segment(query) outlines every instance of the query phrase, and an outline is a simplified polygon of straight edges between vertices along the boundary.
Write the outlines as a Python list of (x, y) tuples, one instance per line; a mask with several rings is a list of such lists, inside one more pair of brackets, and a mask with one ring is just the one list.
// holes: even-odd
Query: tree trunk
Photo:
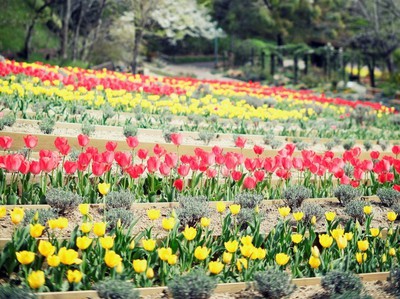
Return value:
[[(280, 46), (283, 46), (284, 44), (283, 37), (281, 33), (278, 33), (277, 36), (277, 44), (279, 53), (283, 56), (281, 51), (280, 50)], [(278, 65), (282, 67), (283, 65), (283, 60), (279, 54), (277, 58), (278, 64)]]
[(137, 61), (139, 52), (139, 48), (141, 41), (143, 33), (142, 29), (137, 29), (136, 31), (134, 44), (133, 51), (133, 60), (131, 66), (131, 70), (133, 74), (135, 74), (137, 70)]
[(68, 34), (69, 24), (71, 9), (71, 0), (65, 0), (64, 13), (61, 36), (61, 58), (65, 61), (68, 57)]
[(81, 59), (84, 60), (90, 55), (93, 50), (94, 45), (97, 39), (98, 34), (100, 30), (101, 24), (101, 20), (106, 3), (107, 0), (103, 0), (101, 4), (100, 11), (96, 26), (94, 33), (93, 41), (90, 45), (88, 51), (87, 50), (85, 55), (85, 50), (87, 42), (87, 39), (85, 39), (83, 49), (82, 47), (81, 55)]
[(368, 68), (369, 72), (370, 82), (371, 87), (375, 87), (375, 76), (374, 72), (375, 68), (375, 59), (373, 56), (368, 62)]
[(29, 59), (30, 54), (30, 50), (31, 40), (33, 35), (34, 29), (34, 27), (36, 23), (37, 17), (35, 16), (28, 28), (24, 43), (24, 47), (21, 51), (19, 55), (22, 59), (27, 60)]
[(84, 5), (82, 1), (79, 1), (80, 5), (78, 21), (75, 30), (72, 44), (73, 56), (73, 61), (75, 62), (77, 58), (78, 50), (78, 41), (80, 30), (81, 25), (84, 14)]
[(394, 67), (393, 62), (392, 55), (389, 55), (386, 59), (387, 68), (390, 75), (392, 77), (394, 73)]

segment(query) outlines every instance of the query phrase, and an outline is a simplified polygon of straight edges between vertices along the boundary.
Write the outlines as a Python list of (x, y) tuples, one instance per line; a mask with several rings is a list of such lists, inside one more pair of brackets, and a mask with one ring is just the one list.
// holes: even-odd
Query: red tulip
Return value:
[(89, 136), (83, 134), (79, 134), (77, 138), (78, 139), (78, 143), (80, 147), (85, 147), (89, 142)]
[(92, 171), (93, 175), (98, 176), (102, 176), (106, 170), (106, 165), (105, 163), (93, 162), (92, 165)]
[(244, 148), (246, 143), (247, 139), (240, 136), (239, 135), (235, 141), (235, 146), (240, 148)]
[(262, 155), (262, 154), (264, 150), (264, 148), (262, 146), (254, 145), (253, 150), (256, 155)]
[(5, 165), (5, 169), (10, 172), (15, 172), (19, 171), (20, 167), (24, 160), (24, 157), (20, 154), (11, 154), (6, 156), (4, 161)]
[(182, 191), (184, 186), (184, 183), (182, 179), (178, 179), (174, 181), (173, 185), (177, 190)]
[(126, 138), (126, 141), (129, 147), (133, 149), (137, 147), (139, 143), (137, 136), (130, 136)]
[(153, 156), (151, 156), (147, 161), (147, 169), (149, 173), (153, 173), (158, 170), (160, 163), (159, 159), (157, 157)]
[(227, 153), (225, 157), (225, 165), (229, 170), (235, 169), (238, 164), (237, 158), (231, 153)]
[(292, 155), (296, 147), (296, 145), (294, 144), (286, 144), (285, 149), (286, 149), (289, 156), (293, 156)]
[(58, 149), (61, 155), (65, 156), (68, 155), (71, 149), (70, 145), (68, 144), (63, 144), (59, 146)]
[(206, 170), (206, 174), (208, 178), (212, 178), (216, 177), (217, 173), (217, 170), (213, 168), (209, 168)]
[(178, 133), (172, 133), (170, 136), (171, 140), (173, 144), (178, 146), (182, 144), (183, 138), (182, 134)]
[(153, 150), (154, 154), (158, 156), (159, 157), (163, 156), (166, 152), (166, 150), (158, 144), (156, 144), (153, 148)]
[(27, 174), (28, 173), (30, 168), (30, 164), (29, 161), (25, 160), (23, 160), (19, 169), (19, 172), (23, 174)]
[(378, 159), (380, 155), (381, 154), (377, 151), (371, 151), (370, 153), (370, 157), (374, 160)]
[(123, 169), (131, 165), (132, 161), (132, 157), (131, 153), (127, 152), (116, 152), (115, 155), (115, 160), (122, 169), (123, 167)]
[(63, 145), (68, 144), (68, 139), (64, 137), (56, 137), (55, 141), (54, 142), (55, 147), (58, 149), (59, 149), (59, 146)]
[(303, 171), (304, 169), (303, 165), (303, 161), (301, 157), (294, 157), (292, 161), (293, 165), (294, 168), (300, 171)]
[(350, 183), (350, 179), (346, 174), (342, 174), (344, 175), (340, 178), (340, 184), (345, 185), (349, 185)]
[(174, 168), (177, 164), (178, 160), (178, 158), (177, 154), (173, 153), (167, 153), (165, 156), (164, 161), (170, 168)]
[(41, 171), (40, 165), (38, 161), (31, 161), (30, 164), (29, 172), (33, 174), (34, 175), (38, 175)]
[(36, 136), (28, 135), (24, 137), (23, 137), (25, 145), (28, 149), (32, 149), (32, 148), (36, 147), (36, 146), (38, 142), (38, 137)]
[(114, 160), (115, 153), (112, 151), (106, 151), (102, 153), (103, 162), (107, 163), (108, 164), (112, 164), (112, 163)]
[(80, 172), (81, 171), (85, 171), (89, 165), (91, 161), (91, 155), (83, 152), (79, 154), (77, 162), (77, 166)]
[(179, 175), (183, 177), (187, 176), (190, 170), (190, 166), (186, 164), (181, 164), (178, 168), (177, 170)]
[(214, 146), (212, 147), (212, 151), (216, 156), (218, 155), (222, 155), (223, 150), (224, 149), (218, 146)]
[(398, 145), (394, 145), (392, 148), (392, 153), (397, 156), (398, 155), (400, 154), (400, 146)]
[(239, 181), (242, 177), (242, 173), (241, 171), (237, 171), (233, 170), (231, 175), (233, 180), (235, 181)]
[(263, 180), (265, 176), (265, 172), (262, 170), (258, 170), (254, 172), (254, 177), (256, 178), (257, 182), (259, 182), (263, 181)]
[(168, 176), (170, 174), (171, 168), (165, 163), (161, 163), (159, 167), (159, 169), (160, 173), (164, 176)]
[(64, 165), (63, 166), (66, 173), (66, 174), (70, 175), (75, 173), (78, 167), (78, 163), (73, 161), (65, 161)]
[(137, 153), (137, 154), (139, 158), (139, 159), (144, 160), (147, 158), (148, 150), (144, 149), (139, 149)]
[(11, 148), (13, 140), (11, 137), (7, 136), (0, 136), (0, 147), (4, 149), (5, 150), (7, 150)]
[(243, 184), (244, 189), (248, 189), (250, 190), (255, 188), (256, 186), (256, 181), (254, 177), (249, 176), (244, 179)]
[(350, 183), (351, 186), (355, 188), (359, 187), (360, 183), (360, 182), (356, 180), (352, 180)]
[(378, 181), (382, 184), (383, 184), (387, 182), (392, 182), (394, 179), (394, 174), (390, 172), (383, 172), (381, 173), (380, 173), (378, 177)]
[(399, 192), (400, 192), (400, 185), (396, 185), (396, 183), (393, 187), (393, 189)]
[(131, 177), (131, 178), (136, 179), (140, 177), (144, 172), (145, 168), (144, 165), (140, 164), (136, 165), (133, 165), (127, 168), (126, 171)]
[(52, 157), (41, 157), (39, 160), (39, 164), (42, 171), (48, 173), (54, 170), (57, 166), (58, 162), (54, 156)]
[(219, 165), (221, 165), (225, 164), (225, 159), (224, 155), (220, 154), (217, 154), (215, 157), (215, 162)]
[(105, 144), (107, 145), (105, 146), (107, 151), (113, 151), (111, 152), (115, 151), (115, 150), (117, 146), (117, 142), (109, 141)]
[(244, 162), (245, 167), (248, 171), (253, 172), (256, 167), (256, 162), (255, 160), (250, 158), (246, 158)]

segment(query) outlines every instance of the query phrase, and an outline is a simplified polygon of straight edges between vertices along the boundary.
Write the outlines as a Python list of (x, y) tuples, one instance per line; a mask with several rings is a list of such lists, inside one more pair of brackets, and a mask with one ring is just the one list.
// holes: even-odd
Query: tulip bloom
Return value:
[(165, 248), (163, 247), (158, 249), (158, 254), (159, 258), (163, 261), (168, 261), (169, 256), (172, 255), (172, 249), (168, 247), (169, 248)]
[(372, 206), (371, 206), (367, 205), (369, 206), (364, 206), (363, 210), (366, 215), (370, 215), (372, 212)]
[(333, 237), (332, 237), (327, 234), (323, 234), (319, 235), (319, 241), (322, 247), (323, 246), (324, 248), (328, 248), (332, 245), (333, 241)]
[(230, 211), (232, 215), (236, 215), (240, 212), (241, 208), (242, 207), (238, 204), (233, 204), (229, 206)]
[(361, 240), (357, 242), (358, 248), (360, 251), (364, 251), (368, 250), (369, 244), (368, 240)]
[(150, 220), (157, 220), (161, 215), (161, 211), (159, 210), (153, 209), (151, 209), (147, 211), (147, 215)]
[(0, 219), (3, 218), (7, 215), (7, 211), (6, 207), (2, 206), (1, 208), (0, 206)]
[(241, 258), (237, 260), (236, 265), (239, 272), (240, 272), (244, 269), (247, 269), (248, 267), (248, 260), (245, 258)]
[(356, 255), (356, 259), (359, 264), (362, 264), (365, 260), (366, 262), (367, 257), (367, 253), (365, 253), (357, 252)]
[(200, 221), (201, 226), (204, 227), (208, 227), (210, 225), (211, 219), (206, 217), (202, 217)]
[(162, 221), (162, 225), (163, 229), (167, 230), (168, 231), (173, 229), (175, 225), (175, 218), (171, 217), (167, 218), (164, 218)]
[(235, 253), (237, 251), (239, 243), (237, 242), (239, 241), (234, 240), (233, 241), (229, 241), (224, 243), (225, 249), (230, 253)]
[(233, 256), (232, 253), (228, 252), (224, 252), (222, 257), (223, 261), (225, 264), (229, 264), (231, 261)]
[(12, 223), (16, 225), (20, 223), (24, 217), (25, 214), (23, 209), (18, 207), (15, 207), (10, 213)]
[(38, 223), (34, 224), (30, 224), (30, 234), (33, 238), (37, 238), (41, 236), (45, 227)]
[(38, 289), (45, 284), (45, 275), (43, 271), (39, 270), (37, 271), (32, 271), (28, 276), (28, 282), (29, 286), (33, 289)]
[(320, 266), (321, 262), (319, 258), (317, 258), (312, 255), (311, 254), (309, 261), (309, 266), (310, 264), (311, 268), (316, 269)]
[(223, 270), (224, 266), (224, 264), (219, 261), (211, 261), (208, 266), (210, 273), (217, 275), (218, 274)]
[(280, 215), (284, 218), (289, 215), (290, 211), (291, 211), (290, 207), (280, 207), (282, 208), (278, 208), (278, 211)]
[(106, 227), (106, 223), (102, 222), (98, 222), (94, 224), (94, 226), (93, 231), (96, 236), (100, 237), (104, 235), (105, 233)]
[(154, 250), (156, 245), (156, 241), (152, 239), (143, 239), (142, 241), (142, 245), (145, 250), (150, 252)]
[(54, 254), (56, 248), (52, 244), (51, 242), (43, 240), (40, 240), (39, 243), (38, 248), (38, 252), (39, 250), (40, 254), (46, 257), (50, 256)]
[(396, 220), (397, 218), (397, 214), (393, 211), (389, 211), (387, 214), (387, 216), (388, 220), (392, 222)]
[(58, 254), (61, 263), (65, 265), (79, 264), (83, 261), (78, 258), (78, 252), (72, 249), (67, 249), (66, 247), (62, 247), (59, 251)]
[(380, 232), (379, 228), (370, 228), (370, 232), (372, 237), (376, 237), (378, 236)]
[(38, 137), (36, 136), (28, 135), (24, 137), (23, 137), (26, 148), (31, 149), (32, 149), (37, 146), (38, 141)]
[(206, 247), (204, 246), (205, 247), (197, 246), (194, 252), (194, 256), (199, 260), (205, 260), (208, 256), (210, 251), (211, 250)]
[(76, 243), (77, 247), (81, 250), (85, 250), (86, 249), (91, 245), (92, 241), (92, 239), (86, 236), (82, 236), (84, 237), (78, 237), (76, 241)]
[(185, 239), (189, 241), (193, 240), (196, 236), (197, 234), (197, 230), (195, 228), (186, 226), (185, 229), (182, 234), (184, 235)]
[(109, 250), (107, 250), (105, 254), (104, 260), (106, 264), (109, 268), (114, 268), (120, 264), (121, 264), (122, 260), (121, 256), (120, 255), (115, 253), (115, 251)]
[(243, 236), (240, 241), (242, 241), (240, 242), (244, 245), (248, 245), (252, 244), (253, 237), (249, 235), (245, 236)]
[(103, 196), (109, 193), (110, 189), (110, 184), (108, 183), (99, 183), (98, 185), (98, 189), (101, 195), (102, 194)]
[(82, 273), (78, 270), (68, 270), (67, 273), (67, 278), (70, 283), (79, 283), (81, 281), (82, 277)]
[(180, 146), (182, 144), (183, 138), (182, 134), (176, 133), (172, 133), (170, 136), (171, 140), (174, 145)]
[(304, 214), (303, 212), (297, 212), (293, 213), (293, 216), (296, 221), (299, 221), (303, 218)]
[(275, 256), (275, 260), (277, 264), (281, 266), (285, 266), (289, 261), (289, 256), (287, 254), (283, 253), (279, 253)]
[(330, 222), (333, 221), (336, 216), (336, 213), (334, 212), (325, 212), (325, 214), (326, 220)]
[(291, 239), (293, 243), (297, 244), (301, 242), (303, 238), (304, 237), (300, 234), (299, 234), (295, 233), (297, 234), (292, 234)]
[(23, 265), (27, 265), (33, 262), (35, 258), (35, 253), (33, 252), (27, 251), (23, 250), (25, 251), (16, 252), (16, 256), (19, 263), (20, 263)]
[(80, 229), (83, 233), (89, 233), (91, 231), (92, 227), (92, 223), (88, 222), (85, 222), (81, 224)]
[(146, 271), (147, 267), (147, 260), (141, 259), (137, 259), (133, 260), (133, 267), (135, 272), (138, 273), (142, 273)]
[(342, 235), (340, 236), (339, 237), (335, 239), (337, 243), (339, 249), (343, 249), (347, 247), (347, 239), (343, 236)]
[(218, 213), (222, 213), (224, 212), (226, 208), (226, 204), (222, 202), (218, 202), (216, 205), (216, 208)]
[(154, 270), (152, 268), (148, 268), (146, 272), (146, 276), (149, 280), (150, 279), (154, 278)]
[(52, 255), (48, 256), (46, 260), (47, 260), (47, 264), (51, 267), (57, 267), (60, 263), (60, 258), (56, 255)]
[(78, 208), (79, 208), (80, 213), (83, 215), (87, 215), (89, 214), (89, 210), (90, 206), (89, 204), (79, 204)]
[(100, 237), (99, 240), (102, 247), (102, 248), (107, 249), (111, 249), (114, 245), (114, 238), (110, 236), (105, 236), (107, 237)]

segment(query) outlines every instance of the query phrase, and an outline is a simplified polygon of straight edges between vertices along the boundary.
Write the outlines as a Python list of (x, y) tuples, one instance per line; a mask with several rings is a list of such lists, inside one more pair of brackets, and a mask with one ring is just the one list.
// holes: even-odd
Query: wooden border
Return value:
[[(72, 298), (77, 299), (95, 299), (99, 298), (96, 291), (89, 290), (89, 291), (61, 292), (37, 293), (39, 299), (68, 299)], [(253, 288), (254, 282), (239, 282), (237, 283), (225, 283), (217, 284), (215, 291), (215, 293), (236, 293), (248, 289)], [(362, 281), (366, 282), (369, 281), (383, 281), (387, 280), (389, 276), (389, 272), (376, 272), (370, 273), (358, 274)], [(293, 279), (293, 283), (299, 287), (306, 286), (319, 285), (321, 281), (321, 277), (312, 277), (310, 278), (301, 278)], [(168, 287), (149, 287), (147, 288), (139, 288), (137, 289), (140, 293), (141, 296), (146, 296), (160, 294), (168, 290)]]

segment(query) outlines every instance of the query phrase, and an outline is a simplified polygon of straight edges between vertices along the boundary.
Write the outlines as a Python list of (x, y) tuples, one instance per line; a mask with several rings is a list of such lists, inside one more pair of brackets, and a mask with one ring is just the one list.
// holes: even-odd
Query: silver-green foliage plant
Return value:
[(210, 208), (208, 203), (208, 199), (204, 196), (178, 196), (179, 207), (177, 210), (177, 216), (182, 226), (186, 226), (187, 225), (191, 227), (195, 227), (197, 223), (199, 223), (202, 217), (208, 217), (210, 214)]
[(349, 202), (354, 200), (358, 198), (362, 195), (362, 190), (355, 188), (350, 185), (341, 185), (337, 187), (333, 190), (333, 192), (334, 196), (338, 199), (342, 206), (346, 206)]
[(301, 185), (294, 185), (286, 188), (283, 192), (282, 196), (285, 203), (288, 206), (293, 210), (301, 206), (301, 205), (303, 201), (311, 196), (311, 190)]
[(345, 207), (345, 213), (347, 214), (355, 220), (356, 220), (361, 223), (363, 223), (365, 218), (364, 207), (368, 204), (364, 201), (360, 200), (353, 200), (349, 202), (348, 202)]
[(128, 228), (135, 220), (134, 214), (129, 210), (127, 210), (123, 208), (115, 208), (108, 210), (105, 215), (106, 217), (107, 227), (108, 231), (110, 231), (117, 227), (117, 224), (119, 220), (123, 228)]
[(31, 290), (27, 287), (20, 287), (12, 285), (6, 284), (2, 284), (4, 285), (0, 285), (0, 299), (33, 299), (37, 298), (36, 294)]
[(88, 136), (92, 136), (95, 131), (95, 125), (92, 124), (86, 121), (87, 122), (82, 123), (82, 125), (81, 129), (82, 133)]
[(51, 118), (47, 117), (43, 119), (42, 120), (39, 125), (40, 130), (45, 134), (51, 134), (54, 130), (55, 124), (55, 120)]
[(321, 219), (324, 215), (325, 211), (319, 204), (310, 202), (304, 202), (300, 208), (297, 209), (302, 212), (303, 212), (304, 216), (303, 215), (303, 220), (308, 223), (311, 222), (312, 217), (315, 216), (317, 221), (318, 220)]
[(125, 137), (137, 136), (138, 130), (137, 126), (136, 126), (132, 124), (128, 124), (123, 127), (123, 133)]
[(216, 281), (201, 270), (193, 270), (187, 274), (179, 277), (174, 278), (168, 285), (168, 288), (172, 295), (174, 299), (207, 299), (211, 297), (216, 287)]
[(103, 299), (139, 299), (140, 295), (139, 291), (135, 289), (133, 284), (130, 282), (121, 280), (113, 279), (108, 280), (100, 281), (95, 286), (98, 296)]
[(363, 287), (362, 283), (359, 277), (355, 274), (351, 272), (347, 272), (338, 270), (328, 272), (323, 278), (322, 276), (321, 285), (331, 298), (336, 298), (336, 296), (351, 292), (357, 294), (361, 294)]
[(296, 287), (288, 273), (277, 269), (272, 268), (262, 272), (258, 272), (254, 274), (255, 286), (256, 290), (265, 298), (277, 299), (284, 298), (288, 296), (293, 293)]
[(45, 226), (47, 224), (48, 220), (52, 219), (57, 218), (57, 214), (51, 209), (40, 209), (36, 210), (30, 209), (25, 210), (25, 215), (23, 219), (23, 222), (25, 226), (31, 224), (37, 212), (38, 217), (37, 222), (38, 223)]
[(105, 196), (106, 210), (121, 208), (121, 209), (130, 210), (134, 200), (134, 195), (130, 192), (127, 190), (123, 190), (119, 191), (113, 191), (109, 193)]
[(379, 198), (381, 202), (384, 206), (390, 207), (394, 205), (395, 204), (400, 203), (400, 192), (391, 188), (384, 187), (378, 189), (376, 194)]
[(77, 193), (59, 188), (53, 188), (48, 190), (45, 197), (46, 201), (55, 212), (59, 214), (64, 215), (68, 212), (75, 210), (79, 204), (83, 202), (83, 198), (79, 195)]

